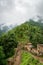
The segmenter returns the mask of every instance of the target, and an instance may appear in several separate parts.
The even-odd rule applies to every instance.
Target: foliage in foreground
[[[0,65],[6,65],[7,63],[6,58],[5,60],[5,55],[3,51],[3,47],[1,46],[0,46]]]
[[[2,63],[6,63],[6,59],[12,56],[12,55],[14,55],[16,46],[17,47],[18,43],[16,40],[14,33],[9,31],[9,32],[1,36],[1,38],[0,38],[0,45],[2,48],[0,48],[0,65],[6,65]],[[5,57],[3,58],[4,55]],[[2,49],[3,48],[3,50]],[[6,58],[4,59],[4,58]],[[4,61],[5,60],[5,61]]]
[[[43,65],[42,63],[41,63],[37,60],[33,58],[31,54],[25,51],[23,51],[21,60],[21,64],[19,65]]]
[[[3,50],[6,56],[7,57],[13,56],[11,55],[14,54],[14,48],[16,48],[18,44],[18,42],[16,41],[14,33],[9,31],[9,32],[3,35],[2,36],[0,39],[0,46],[3,46]]]

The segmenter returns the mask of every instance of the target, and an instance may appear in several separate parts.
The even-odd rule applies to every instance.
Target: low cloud
[[[38,15],[42,16],[43,18],[43,0],[40,0],[36,7],[37,11],[36,9]]]
[[[38,1],[34,0],[0,0],[0,24],[3,23],[12,23],[17,24],[15,23],[19,24],[22,23],[30,18],[34,17],[35,16],[41,14],[39,15],[43,15],[43,7],[42,9],[43,4],[43,0],[36,0]]]

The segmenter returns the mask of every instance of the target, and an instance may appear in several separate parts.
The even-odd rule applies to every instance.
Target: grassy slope
[[[22,56],[21,64],[19,65],[43,65],[43,64],[42,64],[37,60],[32,57],[30,53],[23,51]]]

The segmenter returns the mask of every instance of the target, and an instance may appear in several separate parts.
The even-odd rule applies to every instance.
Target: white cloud
[[[41,14],[42,12],[43,14],[43,8],[40,7],[42,7],[43,3],[43,1],[41,0],[36,0],[38,1],[34,0],[0,0],[0,24],[3,23],[14,23],[14,24],[18,23],[18,24],[22,23],[32,17],[33,17],[39,13]],[[40,10],[41,9],[42,9],[42,11]],[[40,3],[40,4],[39,5],[39,3]]]

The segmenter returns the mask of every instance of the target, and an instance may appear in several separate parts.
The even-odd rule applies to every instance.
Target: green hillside
[[[40,25],[43,23],[39,24],[39,22],[29,21],[27,22],[26,22],[23,24],[19,26],[17,26],[14,30],[13,28],[17,41],[24,43],[32,42],[34,46],[37,46],[38,43],[41,43],[39,44],[43,43],[43,27]],[[34,24],[34,25],[33,26],[33,24]]]
[[[32,20],[29,21],[25,22],[25,23],[20,25],[16,27],[4,34],[0,37],[0,55],[1,53],[0,58],[0,63],[1,61],[0,65],[6,65],[7,61],[5,60],[8,58],[14,55],[15,51],[15,47],[16,49],[18,45],[18,43],[22,43],[23,45],[29,43],[27,42],[32,42],[32,43],[36,48],[37,44],[41,43],[39,44],[43,44],[43,25],[42,27],[43,23],[35,22]],[[5,61],[6,63],[4,63]]]

